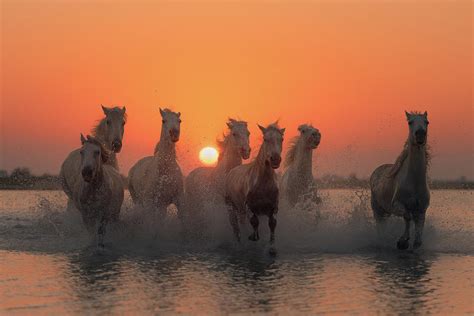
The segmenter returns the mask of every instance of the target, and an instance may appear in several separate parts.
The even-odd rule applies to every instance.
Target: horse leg
[[[275,235],[275,229],[277,224],[277,220],[275,218],[273,213],[272,212],[269,216],[269,222],[268,222],[270,230],[270,247],[269,251],[270,255],[275,256],[277,253],[275,247],[274,249]]]
[[[100,221],[98,231],[98,247],[102,249],[105,247],[104,244],[104,239],[106,231],[106,223],[107,225],[105,218],[102,218]]]
[[[241,240],[239,223],[238,219],[237,210],[232,206],[228,206],[229,219],[233,230],[234,235],[238,243],[239,241],[239,244]]]
[[[400,238],[397,243],[397,248],[401,250],[404,250],[408,248],[409,247],[410,231],[411,216],[407,215],[404,216],[405,224],[405,230],[403,234]]]
[[[95,220],[86,214],[82,213],[82,218],[84,225],[89,233],[90,234],[92,235],[94,232]]]
[[[379,239],[382,238],[386,223],[387,217],[384,212],[378,205],[375,199],[373,194],[372,193],[371,201],[372,211],[373,209],[373,214],[376,224],[377,236]]]
[[[268,222],[270,230],[270,243],[273,244],[275,240],[275,229],[277,224],[277,220],[275,218],[273,213],[269,215],[269,220]]]
[[[259,228],[259,220],[257,215],[253,214],[251,218],[250,217],[250,222],[252,226],[254,231],[253,232],[248,238],[250,240],[254,241],[258,241],[259,239],[258,226]]]
[[[422,237],[425,219],[425,212],[422,213],[415,216],[414,215],[415,231],[415,238],[413,246],[414,250],[415,249],[419,248],[422,244]]]

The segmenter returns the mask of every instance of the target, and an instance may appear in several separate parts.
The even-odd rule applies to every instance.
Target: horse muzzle
[[[122,142],[120,140],[116,140],[112,142],[112,149],[114,153],[119,153],[121,151],[122,147]]]
[[[93,170],[90,168],[84,168],[81,173],[84,181],[88,183],[90,183],[93,179],[94,175],[93,174]]]
[[[415,140],[417,144],[421,146],[426,144],[427,136],[427,135],[426,131],[417,131],[415,134]]]
[[[178,142],[180,137],[180,132],[176,130],[170,130],[169,133],[171,141],[174,143]]]
[[[250,157],[250,152],[251,152],[250,148],[244,149],[246,148],[242,148],[241,151],[241,155],[242,159],[246,160],[247,159]]]
[[[272,156],[270,159],[270,166],[274,169],[278,169],[281,163],[281,156]]]

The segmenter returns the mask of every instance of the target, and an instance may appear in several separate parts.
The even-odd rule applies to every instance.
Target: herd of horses
[[[219,159],[215,167],[200,167],[194,170],[185,178],[177,162],[176,145],[180,138],[181,113],[159,108],[162,119],[161,135],[152,156],[142,158],[129,170],[128,187],[133,203],[155,212],[159,216],[167,216],[167,207],[172,204],[176,206],[179,218],[185,223],[202,213],[207,202],[220,202],[227,207],[229,219],[236,241],[241,241],[241,228],[249,223],[254,230],[248,238],[253,241],[259,240],[259,217],[267,216],[270,230],[270,252],[274,253],[275,230],[277,223],[275,216],[282,202],[292,208],[311,191],[317,193],[312,172],[313,151],[320,145],[321,135],[318,129],[306,124],[298,126],[299,135],[292,142],[285,161],[285,169],[282,176],[278,177],[275,171],[281,164],[285,129],[274,123],[265,127],[258,125],[263,137],[258,153],[251,162],[243,164],[250,156],[249,132],[247,122],[229,119],[227,123],[227,131],[219,143]],[[104,116],[92,131],[92,135],[81,136],[81,147],[71,152],[62,165],[60,175],[62,186],[68,198],[68,208],[74,208],[80,211],[84,224],[91,234],[97,235],[98,247],[103,248],[107,223],[119,220],[120,211],[124,198],[124,183],[118,169],[117,154],[121,151],[125,125],[127,120],[126,107],[103,107]],[[405,221],[405,231],[396,244],[399,249],[407,249],[409,245],[411,220],[415,226],[414,248],[421,247],[424,221],[430,198],[427,182],[427,169],[429,162],[429,152],[427,148],[427,136],[428,124],[427,113],[406,112],[409,131],[407,140],[401,153],[394,164],[386,164],[376,168],[370,179],[371,203],[378,232],[383,233],[385,221],[391,215],[402,216]]]

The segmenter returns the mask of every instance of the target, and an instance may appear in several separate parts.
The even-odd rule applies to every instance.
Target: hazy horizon
[[[250,124],[252,155],[256,154],[262,138],[256,124],[267,124],[279,119],[286,132],[284,152],[300,123],[311,123],[322,132],[321,146],[314,153],[316,178],[329,173],[345,176],[353,172],[365,179],[380,164],[394,162],[402,148],[408,132],[404,110],[429,111],[429,141],[433,154],[429,176],[434,179],[474,178],[472,78],[472,2],[433,3],[321,2],[292,4],[284,1],[271,6],[264,3],[185,3],[147,2],[127,3],[91,2],[69,3],[2,1],[0,170],[24,166],[38,174],[47,173],[56,174],[68,153],[79,146],[79,134],[88,132],[103,114],[99,104],[126,106],[129,119],[126,126],[122,152],[117,156],[123,174],[139,159],[151,154],[160,134],[161,120],[158,107],[170,107],[182,113],[182,132],[178,147],[178,158],[185,174],[199,165],[198,152],[202,147],[215,144],[215,139],[225,131],[227,117],[241,118]]]

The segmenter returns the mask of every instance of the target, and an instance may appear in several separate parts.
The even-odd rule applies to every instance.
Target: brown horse
[[[238,166],[234,168],[228,173],[225,183],[225,194],[226,202],[229,208],[229,214],[230,220],[236,239],[240,242],[240,234],[239,217],[241,225],[245,220],[246,213],[250,218],[250,222],[253,228],[253,232],[249,237],[250,240],[255,241],[259,240],[259,234],[258,230],[259,222],[258,216],[265,215],[269,218],[269,226],[271,231],[270,242],[272,246],[275,239],[275,230],[277,222],[274,216],[278,210],[279,191],[275,171],[280,165],[283,139],[285,128],[279,129],[277,122],[265,128],[259,125],[259,127],[263,134],[264,139],[257,156],[251,163]]]

